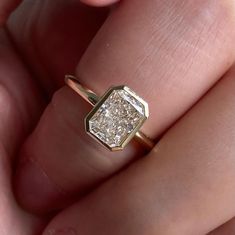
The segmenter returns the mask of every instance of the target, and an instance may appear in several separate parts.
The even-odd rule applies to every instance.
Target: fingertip
[[[80,0],[81,2],[92,6],[101,7],[113,4],[119,1],[120,0]]]

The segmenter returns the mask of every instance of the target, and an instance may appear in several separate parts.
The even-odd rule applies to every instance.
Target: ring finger
[[[77,72],[81,82],[101,95],[107,87],[114,85],[126,84],[143,97],[149,103],[151,114],[150,118],[144,127],[144,133],[155,139],[174,123],[181,116],[215,83],[234,61],[234,53],[231,49],[234,41],[233,9],[229,1],[170,1],[157,1],[149,0],[145,2],[134,0],[127,0],[120,3],[107,20],[93,41],[78,67]],[[44,114],[38,126],[23,147],[22,156],[24,160],[19,167],[17,177],[17,192],[22,203],[29,208],[39,211],[45,211],[54,209],[72,200],[71,195],[82,194],[98,183],[119,170],[139,155],[139,148],[131,145],[124,151],[114,155],[101,148],[85,135],[83,124],[83,119],[90,107],[69,88],[65,87],[56,93]]]

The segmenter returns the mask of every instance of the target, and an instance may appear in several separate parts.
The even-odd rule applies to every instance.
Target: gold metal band
[[[76,77],[71,75],[66,75],[65,78],[65,83],[70,87],[84,99],[93,106],[99,101],[99,96],[97,95],[92,91],[80,84],[80,83]]]
[[[83,98],[89,103],[93,106],[99,101],[100,97],[92,91],[89,89],[83,86],[75,76],[70,75],[66,75],[65,78],[65,83]],[[140,143],[149,151],[154,147],[155,143],[143,133],[141,131],[137,131],[139,132],[136,132],[135,137],[134,137],[136,141]]]

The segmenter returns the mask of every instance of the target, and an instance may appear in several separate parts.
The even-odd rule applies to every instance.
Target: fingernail
[[[68,229],[60,229],[58,230],[52,229],[48,230],[45,234],[42,235],[77,235],[77,234],[75,230],[71,228],[66,228]]]
[[[42,213],[49,212],[53,210],[58,206],[61,195],[63,195],[63,191],[59,189],[59,187],[52,182],[47,175],[38,164],[28,159],[23,161],[19,164],[15,179],[17,197],[22,206],[31,211],[38,213]]]

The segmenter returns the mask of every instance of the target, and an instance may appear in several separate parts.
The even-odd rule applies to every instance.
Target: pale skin
[[[13,235],[146,235],[233,235],[235,231],[235,108],[235,2],[231,0],[189,0],[185,1],[175,0],[162,1],[158,0],[125,0],[118,2],[107,0],[83,0],[83,3],[97,7],[111,5],[111,12],[106,9],[88,7],[75,0],[28,0],[17,8],[20,1],[6,0],[0,2],[0,23],[2,27],[0,34],[0,138],[1,143],[0,198],[0,235]],[[151,115],[143,129],[146,134],[159,141],[150,153],[144,154],[142,147],[132,143],[127,149],[119,153],[109,153],[84,133],[83,118],[91,107],[63,83],[63,75],[75,72],[81,82],[101,94],[111,85],[126,84],[136,91],[149,103]],[[10,12],[16,8],[16,12],[9,17]]]

